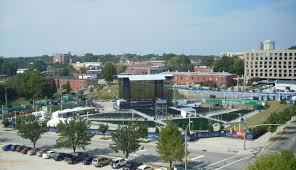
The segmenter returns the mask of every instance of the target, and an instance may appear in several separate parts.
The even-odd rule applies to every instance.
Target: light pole
[[[7,102],[8,104],[7,99],[7,88],[5,86],[5,99],[6,109],[8,105]]]
[[[190,125],[191,122],[192,124],[192,121],[189,121],[188,125],[186,126],[185,133],[185,170],[187,170],[187,132],[188,128]]]

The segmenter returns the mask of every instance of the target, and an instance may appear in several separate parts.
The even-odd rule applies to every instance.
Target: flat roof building
[[[296,80],[296,50],[254,50],[252,51],[248,51],[244,52],[244,64],[245,68],[244,73],[245,81],[247,81],[251,78],[258,78],[268,80]]]
[[[173,80],[172,80],[174,84],[184,84],[182,85],[189,84],[202,84],[206,82],[213,82],[217,84],[218,85],[231,85],[235,83],[234,77],[235,78],[236,77],[235,75],[227,72],[169,72],[174,76]]]

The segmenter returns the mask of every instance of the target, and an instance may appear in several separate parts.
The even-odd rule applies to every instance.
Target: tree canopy
[[[56,146],[59,147],[72,148],[74,153],[78,147],[79,148],[85,149],[86,146],[90,144],[91,139],[94,135],[95,134],[86,133],[86,132],[90,127],[91,123],[88,121],[77,116],[76,116],[71,119],[71,120],[63,122],[58,123],[57,127],[57,131],[56,131],[59,135],[60,136],[56,142]]]
[[[29,115],[31,116],[18,118],[19,120],[17,126],[17,130],[18,130],[17,134],[21,137],[25,139],[29,139],[32,143],[34,148],[35,148],[37,142],[40,138],[43,133],[47,132],[47,125],[46,127],[47,120],[38,120],[40,119],[32,115]]]
[[[11,77],[5,82],[5,84],[9,89],[13,89],[18,97],[23,97],[27,99],[38,99],[48,97],[52,97],[53,95],[56,91],[56,87],[55,82],[53,79],[42,76],[41,74],[35,71],[31,71],[33,72],[28,72]]]
[[[102,73],[105,80],[105,81],[109,83],[113,81],[114,76],[117,74],[116,69],[116,67],[111,63],[113,62],[106,62],[104,65],[103,70],[102,68]]]
[[[232,57],[224,56],[223,57],[218,59],[219,60],[215,60],[213,64],[214,68],[215,71],[220,72],[224,72],[222,71],[228,72],[233,74],[242,75],[244,74],[244,61],[238,57],[236,56]]]
[[[270,154],[261,156],[257,158],[256,157],[256,162],[253,164],[249,165],[248,170],[266,170],[264,169],[273,170],[295,170],[296,168],[296,158],[290,151],[284,150],[280,153]]]
[[[108,124],[104,125],[106,124],[100,124],[98,130],[100,132],[104,135],[105,138],[105,135],[109,128]]]
[[[129,154],[133,152],[137,151],[140,146],[138,139],[140,138],[139,134],[137,132],[137,126],[134,124],[129,124],[128,126],[118,127],[118,128],[115,133],[112,134],[112,140],[114,143],[115,144],[110,147],[115,151],[118,152],[119,150],[122,151],[125,156],[125,158],[128,158]]]
[[[157,140],[156,150],[160,155],[160,159],[166,162],[169,162],[170,166],[170,169],[172,169],[172,161],[179,160],[180,160],[185,156],[184,143],[182,139],[182,136],[176,125],[171,121],[168,121],[165,127],[163,128],[162,129],[160,133],[160,137],[158,141]]]
[[[193,67],[193,65],[192,65],[189,57],[184,55],[168,54],[166,55],[165,56],[165,61],[167,66],[169,70],[174,71],[183,71],[187,72],[188,71],[192,71]]]

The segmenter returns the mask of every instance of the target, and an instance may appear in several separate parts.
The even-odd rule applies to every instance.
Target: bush
[[[8,119],[6,118],[4,118],[2,122],[2,123],[5,128],[9,127],[10,123]]]

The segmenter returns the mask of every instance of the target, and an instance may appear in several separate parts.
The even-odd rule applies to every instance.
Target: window
[[[279,53],[279,56],[282,56],[282,53]]]
[[[284,56],[287,56],[287,53],[284,53]]]
[[[292,56],[292,53],[289,53],[289,56]]]

